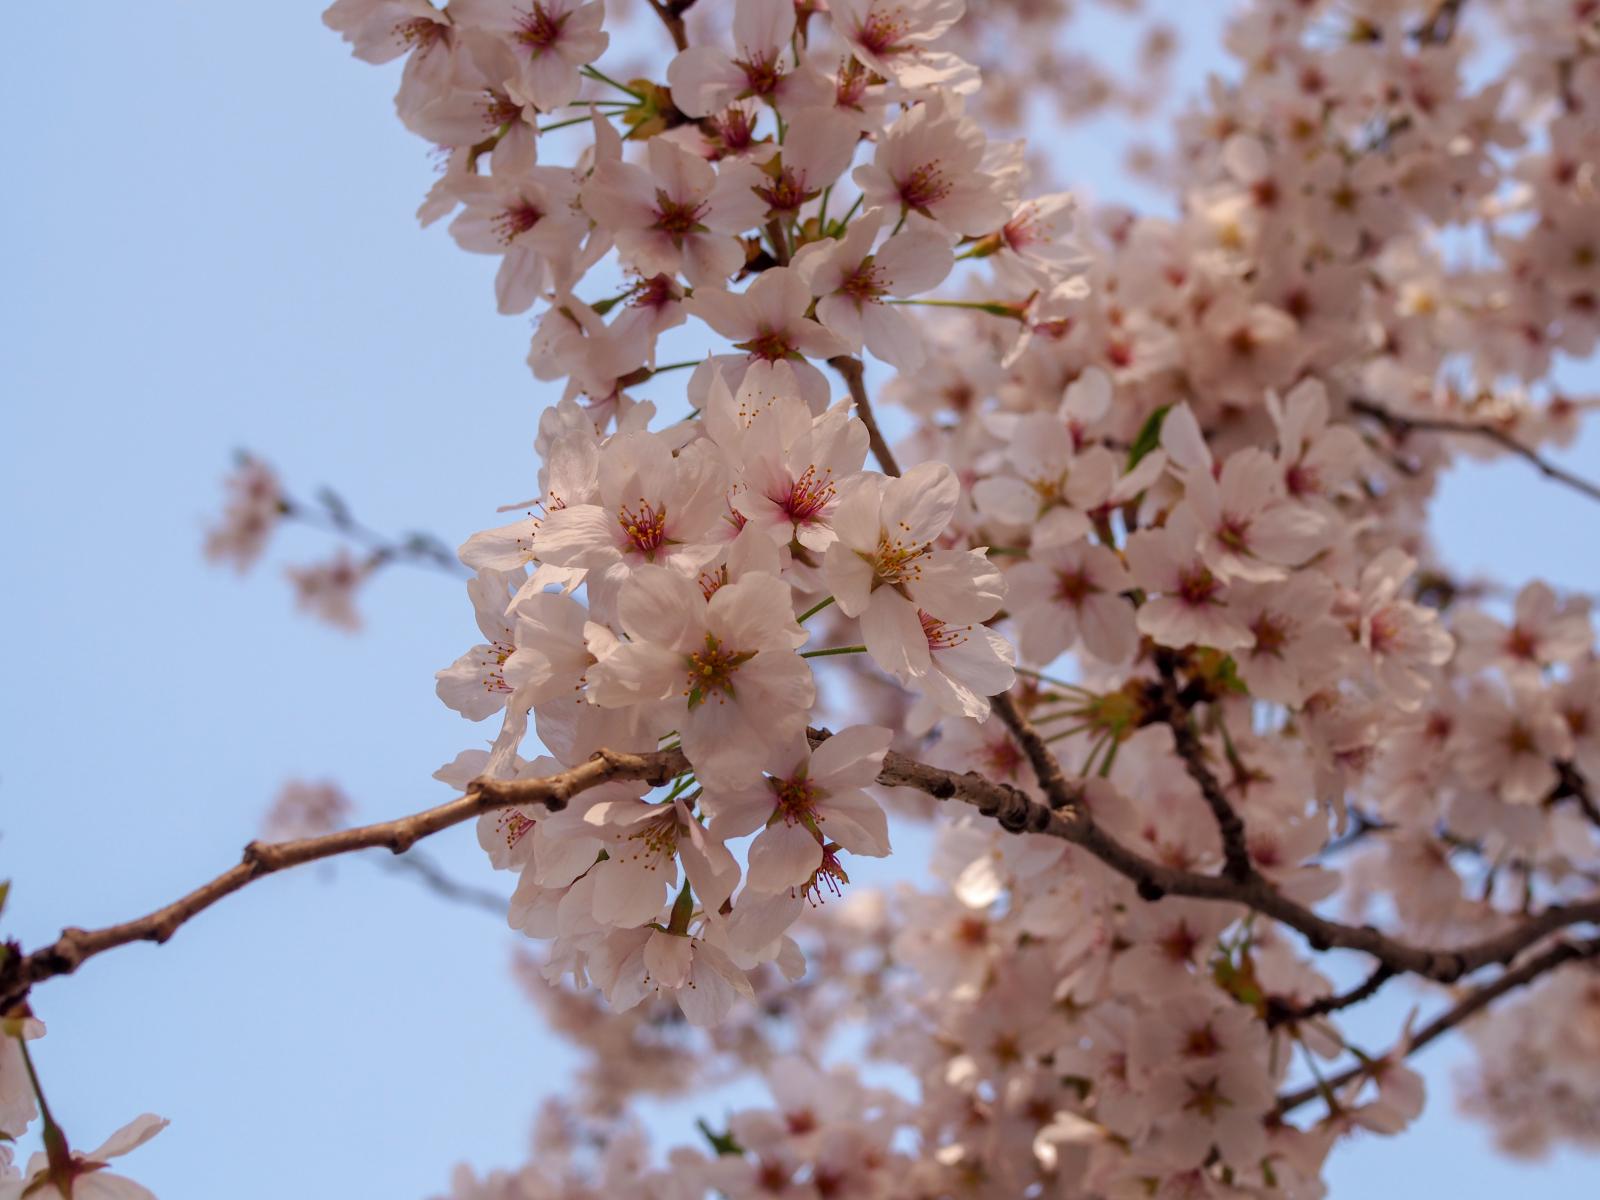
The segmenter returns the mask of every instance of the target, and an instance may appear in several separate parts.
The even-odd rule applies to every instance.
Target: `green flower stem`
[[[810,618],[835,603],[835,597],[830,595],[807,610],[796,619],[798,623],[803,624]]]

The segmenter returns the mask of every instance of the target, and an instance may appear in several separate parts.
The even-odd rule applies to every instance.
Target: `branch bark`
[[[1426,432],[1479,437],[1495,444],[1524,460],[1547,478],[1566,486],[1593,500],[1600,501],[1600,486],[1554,464],[1504,431],[1492,426],[1457,419],[1402,415],[1372,401],[1357,397],[1350,401],[1351,410],[1379,421],[1392,435],[1402,436],[1417,432]]]
[[[437,807],[397,819],[308,838],[276,843],[249,842],[238,864],[180,898],[140,918],[95,930],[68,927],[55,942],[23,956],[12,946],[0,966],[0,1014],[9,1010],[38,982],[75,972],[84,962],[111,949],[137,941],[167,942],[185,922],[259,878],[291,867],[355,851],[381,847],[400,855],[420,840],[489,811],[516,805],[542,803],[551,811],[563,810],[573,796],[611,780],[644,780],[660,785],[688,767],[680,750],[627,755],[603,750],[588,762],[552,776],[533,780],[477,780],[465,795]]]
[[[1462,947],[1445,949],[1412,946],[1369,926],[1353,926],[1329,920],[1282,894],[1258,872],[1242,880],[1171,867],[1144,858],[1100,829],[1040,737],[1007,696],[996,698],[996,710],[1018,733],[1051,803],[1041,803],[1023,791],[973,772],[955,773],[890,751],[877,778],[882,786],[909,786],[941,800],[956,799],[995,819],[1007,831],[1057,837],[1076,845],[1131,881],[1146,902],[1172,895],[1239,905],[1266,915],[1301,933],[1315,951],[1336,947],[1363,951],[1391,970],[1449,983],[1492,963],[1506,964],[1547,936],[1579,923],[1600,923],[1600,899],[1550,907],[1498,935]],[[401,854],[421,839],[494,809],[535,803],[557,812],[579,793],[612,780],[642,780],[659,787],[689,767],[679,749],[633,755],[601,749],[589,762],[542,779],[475,781],[465,796],[413,815],[321,836],[274,844],[251,842],[240,863],[193,891],[144,917],[96,930],[69,928],[53,943],[25,955],[12,945],[0,966],[0,1013],[11,1009],[36,983],[72,972],[95,955],[135,941],[166,942],[186,921],[260,877],[309,862],[379,846]],[[812,730],[814,742],[830,736],[826,730]]]
[[[1415,1034],[1402,1053],[1408,1057],[1464,1022],[1507,993],[1527,985],[1567,963],[1600,958],[1600,936],[1586,940],[1559,942],[1514,968],[1505,971],[1493,981],[1472,990]],[[1358,1063],[1320,1084],[1308,1086],[1280,1097],[1271,1115],[1280,1118],[1297,1107],[1329,1090],[1341,1087],[1371,1072],[1372,1068],[1368,1063]]]
[[[827,360],[845,381],[855,404],[857,414],[867,429],[872,453],[886,475],[899,476],[902,472],[876,421],[864,383],[864,366],[858,358],[842,355]]]

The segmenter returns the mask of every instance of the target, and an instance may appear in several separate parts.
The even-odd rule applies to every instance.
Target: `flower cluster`
[[[1019,143],[990,136],[1020,122],[1016,80],[980,90],[999,35],[1057,21],[1052,5],[965,14],[961,0],[650,2],[677,52],[634,73],[603,69],[617,54],[600,0],[336,0],[325,17],[368,62],[405,58],[396,109],[407,126],[442,149],[420,217],[494,259],[498,309],[533,313],[528,367],[560,395],[538,415],[536,497],[460,546],[481,639],[438,675],[439,698],[489,732],[437,774],[469,796],[632,754],[661,763],[548,802],[496,806],[478,821],[490,864],[517,874],[510,924],[543,943],[540,1004],[597,1055],[593,1112],[550,1114],[550,1162],[455,1185],[455,1197],[638,1196],[1321,1196],[1321,1164],[1342,1136],[1404,1129],[1423,1102],[1405,1054],[1474,1012],[1469,1006],[1377,1052],[1350,1044],[1337,1014],[1406,972],[1440,984],[1496,963],[1509,991],[1600,888],[1600,666],[1587,599],[1535,581],[1477,603],[1437,560],[1423,531],[1438,476],[1462,455],[1567,442],[1589,402],[1549,384],[1557,356],[1591,353],[1600,337],[1594,106],[1600,103],[1600,13],[1555,0],[1510,6],[1495,29],[1510,49],[1489,65],[1472,60],[1461,3],[1250,3],[1227,26],[1238,73],[1187,113],[1163,167],[1179,216],[1080,206]],[[1569,1013],[1593,1009],[1593,938],[1548,959],[1586,964],[1540,986],[1483,1049],[1473,1102],[1515,1148],[1593,1136],[1593,1047]],[[636,1127],[613,1125],[588,1163],[573,1130],[633,1093],[686,1091],[709,1059],[768,1076],[774,1107],[738,1113],[711,1146],[650,1164]],[[890,854],[889,810],[926,812],[927,798],[969,800],[978,814],[941,822],[930,887],[875,901],[849,887],[855,858]],[[866,1023],[870,1052],[911,1072],[916,1102],[815,1064],[848,1017]],[[1341,995],[1315,957],[1334,944],[1376,957],[1372,980]],[[256,536],[233,510],[219,543],[244,562]],[[1455,949],[1532,930],[1480,962]],[[764,1022],[779,1015],[800,1028],[797,1059]]]

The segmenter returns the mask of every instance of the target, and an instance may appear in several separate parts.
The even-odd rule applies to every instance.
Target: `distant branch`
[[[1460,419],[1401,415],[1367,399],[1356,398],[1349,401],[1352,410],[1375,419],[1393,435],[1402,436],[1418,432],[1473,436],[1489,441],[1526,461],[1547,478],[1571,488],[1593,500],[1600,501],[1600,486],[1558,466],[1504,431],[1493,426]]]
[[[1507,970],[1491,982],[1472,990],[1411,1037],[1403,1052],[1406,1057],[1413,1054],[1481,1011],[1505,994],[1529,984],[1566,963],[1600,959],[1600,937],[1585,940],[1559,942],[1514,968]],[[1374,1067],[1363,1061],[1327,1080],[1281,1096],[1272,1114],[1280,1117],[1304,1103],[1372,1072]]]

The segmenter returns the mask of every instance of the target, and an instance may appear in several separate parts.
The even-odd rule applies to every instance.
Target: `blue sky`
[[[438,230],[419,232],[411,215],[431,177],[424,150],[392,117],[393,73],[357,64],[317,20],[321,4],[211,5],[158,3],[28,6],[7,14],[14,50],[0,87],[10,185],[1,195],[0,483],[11,584],[0,594],[0,874],[15,881],[3,932],[33,946],[66,924],[99,925],[149,910],[231,863],[286,777],[336,777],[373,819],[445,799],[429,774],[477,735],[434,699],[432,675],[476,638],[464,594],[445,578],[397,568],[366,594],[367,632],[353,639],[293,616],[280,565],[327,549],[320,535],[291,529],[265,568],[244,583],[201,562],[198,543],[233,449],[245,446],[276,462],[300,492],[332,483],[372,525],[434,530],[452,544],[494,520],[494,506],[530,495],[535,413],[553,398],[526,373],[527,322],[493,313],[492,262],[463,254]],[[559,1090],[574,1057],[543,1032],[505,970],[513,940],[490,916],[450,906],[367,860],[264,880],[194,922],[166,947],[130,946],[38,991],[34,1003],[51,1028],[36,1057],[57,1116],[83,1147],[146,1108],[174,1122],[128,1164],[163,1200],[434,1193],[459,1157],[483,1166],[520,1161],[537,1098]],[[1455,476],[1440,507],[1439,536],[1452,562],[1517,581],[1541,571],[1563,585],[1600,589],[1600,564],[1589,554],[1600,512],[1506,464]],[[1437,1095],[1420,1128],[1407,1138],[1347,1146],[1331,1171],[1335,1195],[1396,1196],[1416,1171],[1458,1198],[1576,1194],[1600,1175],[1597,1160],[1567,1156],[1527,1167],[1488,1154],[1481,1131],[1452,1115],[1446,1079],[1458,1052],[1441,1048],[1423,1059]],[[431,850],[460,876],[487,880],[469,829],[436,838]],[[1104,178],[1115,166],[1100,138],[1078,135],[1067,149],[1073,177]],[[1382,1046],[1405,1010],[1395,999],[1361,1014],[1368,1043]],[[1600,439],[1591,434],[1567,461],[1600,476]],[[667,1137],[687,1130],[683,1114],[657,1116]]]

